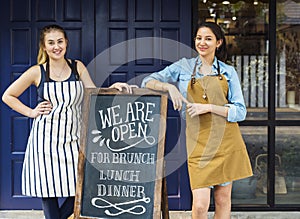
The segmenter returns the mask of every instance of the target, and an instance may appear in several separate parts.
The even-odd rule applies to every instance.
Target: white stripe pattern
[[[81,81],[67,81],[65,82],[50,82],[44,83],[44,99],[48,100],[53,104],[53,109],[49,115],[43,115],[34,119],[25,154],[22,176],[22,193],[27,196],[40,197],[64,197],[75,196],[79,143],[81,115],[81,104],[83,97],[83,86]]]

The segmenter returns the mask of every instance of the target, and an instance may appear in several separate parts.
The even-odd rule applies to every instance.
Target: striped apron
[[[50,101],[54,107],[49,115],[42,115],[34,119],[26,148],[22,174],[22,194],[27,196],[38,197],[64,197],[75,196],[79,143],[81,112],[81,104],[83,97],[83,86],[81,81],[69,81],[57,82],[44,82],[43,98]]]

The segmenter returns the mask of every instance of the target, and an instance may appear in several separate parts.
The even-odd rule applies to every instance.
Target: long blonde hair
[[[37,63],[39,64],[43,64],[49,60],[48,54],[44,51],[45,43],[45,35],[50,32],[56,30],[54,31],[58,31],[62,32],[67,42],[68,42],[68,40],[67,35],[65,31],[61,26],[54,24],[46,26],[41,30],[40,36],[39,43],[39,50],[37,58]]]

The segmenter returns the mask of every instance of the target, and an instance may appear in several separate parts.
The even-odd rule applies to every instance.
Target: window
[[[240,124],[241,129],[252,164],[255,176],[234,182],[233,187],[232,200],[233,206],[259,206],[256,208],[273,208],[282,207],[292,209],[300,204],[300,177],[299,173],[300,147],[299,131],[300,123],[300,11],[300,2],[296,0],[281,0],[277,1],[259,0],[246,0],[242,1],[236,0],[227,1],[217,0],[213,1],[203,0],[195,0],[194,30],[199,22],[206,21],[214,21],[223,27],[226,37],[228,52],[228,63],[234,66],[238,72],[248,113],[245,121]]]
[[[276,35],[277,39],[277,55],[276,61],[278,73],[276,79],[276,89],[279,93],[276,97],[276,115],[277,119],[300,120],[300,107],[299,103],[300,99],[300,40],[299,42],[300,34],[300,2],[298,1],[287,0],[277,4],[277,31]]]
[[[300,153],[300,128],[299,124],[300,116],[300,107],[299,103],[300,97],[300,44],[299,40],[300,34],[300,2],[295,0],[286,0],[282,1],[278,1],[276,6],[277,10],[276,15],[277,20],[276,27],[276,67],[277,71],[276,78],[276,84],[275,88],[277,92],[275,99],[276,109],[276,119],[281,126],[276,126],[275,139],[275,180],[275,204],[300,204],[300,173],[299,169]],[[294,124],[299,126],[288,126]]]
[[[264,2],[252,1],[212,1],[198,0],[198,23],[199,23],[205,20],[215,21],[222,27],[226,35],[226,39],[228,51],[228,63],[232,64],[236,69],[239,75],[244,96],[244,97],[248,110],[247,120],[267,119],[268,93],[268,48],[269,43],[268,36],[268,10],[269,4]]]

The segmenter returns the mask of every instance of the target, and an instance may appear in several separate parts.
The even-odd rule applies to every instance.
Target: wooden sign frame
[[[158,126],[158,130],[156,155],[155,168],[154,191],[152,203],[153,203],[152,215],[147,215],[147,218],[161,218],[161,216],[166,219],[169,219],[168,201],[167,196],[166,179],[164,176],[164,156],[166,124],[167,108],[168,97],[167,93],[163,93],[141,88],[134,88],[132,94],[120,92],[115,89],[105,88],[87,88],[85,91],[82,109],[82,123],[81,130],[80,147],[78,165],[78,171],[74,209],[74,219],[81,219],[104,218],[135,218],[134,215],[128,215],[128,210],[122,210],[126,213],[115,216],[110,215],[106,217],[93,215],[82,214],[82,207],[85,201],[83,193],[84,193],[84,186],[86,178],[85,177],[85,165],[87,165],[87,155],[86,153],[89,146],[88,138],[89,134],[88,132],[91,109],[90,111],[91,99],[94,96],[112,97],[123,98],[133,97],[152,98],[150,97],[160,98],[160,117]],[[119,205],[115,203],[112,204],[108,202],[107,208]],[[121,211],[122,207],[113,209],[112,211]],[[145,214],[136,218],[144,218]],[[106,208],[106,212],[110,210]]]

